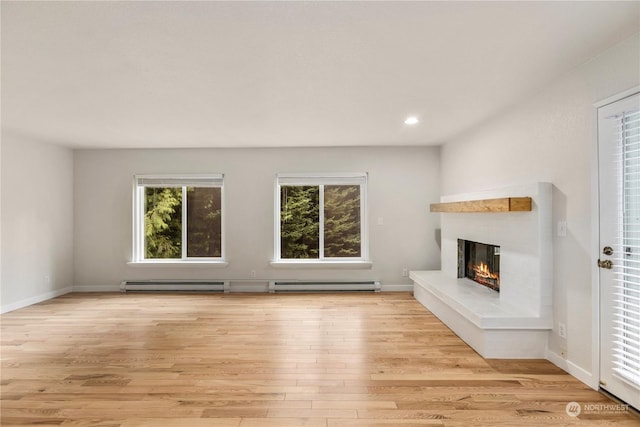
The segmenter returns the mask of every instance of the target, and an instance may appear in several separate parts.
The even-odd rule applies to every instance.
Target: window
[[[276,261],[363,261],[367,259],[366,231],[366,192],[367,174],[312,175],[280,174],[277,178],[276,211]]]
[[[192,176],[178,177],[144,176],[135,176],[134,225],[134,246],[135,262],[148,261],[222,261],[224,253],[223,242],[223,175]]]

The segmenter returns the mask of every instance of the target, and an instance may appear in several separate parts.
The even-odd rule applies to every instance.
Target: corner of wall
[[[596,376],[575,364],[569,360],[564,358],[556,353],[547,348],[545,355],[545,359],[549,361],[558,367],[571,375],[588,386],[595,390],[599,389],[598,379]]]
[[[0,314],[3,314],[48,300],[54,298],[73,292],[73,287],[65,287],[65,288],[57,290],[44,293],[30,297],[11,303],[4,305],[0,306]]]

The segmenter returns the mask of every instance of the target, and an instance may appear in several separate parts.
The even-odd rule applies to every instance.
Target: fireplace
[[[442,270],[430,271],[412,271],[410,275],[414,282],[414,295],[417,300],[485,358],[525,359],[550,357],[560,359],[548,346],[554,324],[552,303],[553,289],[553,232],[552,202],[555,189],[550,183],[517,184],[516,185],[478,192],[442,196],[440,202],[445,203],[492,199],[508,197],[532,197],[532,210],[528,212],[480,213],[440,213]],[[499,250],[475,249],[475,257],[482,251],[487,258],[480,261],[500,279],[484,280],[495,285],[498,291],[472,281],[466,275],[467,261],[473,261],[471,251],[460,239],[500,246]]]
[[[499,293],[500,287],[500,247],[495,245],[459,239],[458,240],[458,278],[468,278]]]

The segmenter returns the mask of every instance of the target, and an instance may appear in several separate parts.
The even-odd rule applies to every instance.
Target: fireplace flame
[[[473,270],[475,273],[476,277],[478,277],[488,279],[499,279],[499,275],[496,274],[490,271],[489,266],[482,262],[479,263],[481,264],[477,264],[473,266]]]
[[[500,292],[500,250],[499,246],[458,239],[458,277],[470,279],[497,292]]]

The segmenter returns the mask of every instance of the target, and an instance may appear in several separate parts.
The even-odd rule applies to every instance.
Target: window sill
[[[310,261],[306,260],[302,261],[282,260],[270,262],[271,267],[287,269],[371,269],[374,264],[370,261]]]
[[[159,260],[152,261],[148,260],[143,261],[133,261],[127,262],[127,265],[133,267],[180,267],[220,268],[226,268],[229,263],[225,261],[213,261],[209,260],[205,261],[191,260],[187,261],[169,260],[171,261]]]

